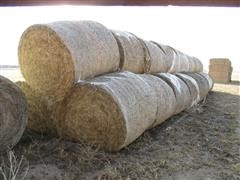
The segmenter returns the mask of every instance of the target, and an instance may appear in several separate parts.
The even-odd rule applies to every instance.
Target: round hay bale
[[[48,24],[44,24],[34,25],[28,28],[22,35],[19,45],[19,62],[22,73],[28,84],[33,88],[50,97],[61,100],[67,91],[72,87],[73,83],[79,80],[93,77],[105,73],[116,71],[118,68],[120,60],[119,52],[117,43],[110,30],[109,30],[104,26],[99,23],[91,21],[61,21]]]
[[[200,93],[198,85],[196,81],[196,80],[189,76],[185,74],[179,73],[174,74],[181,79],[181,80],[185,82],[185,83],[188,87],[191,97],[191,102],[192,102],[189,107],[191,107],[195,105],[200,101],[200,97],[199,95]]]
[[[152,87],[155,91],[157,103],[157,110],[156,119],[153,124],[150,128],[154,127],[160,124],[170,117],[175,114],[176,106],[177,106],[176,99],[173,89],[164,81],[156,76],[143,74],[139,76]]]
[[[192,57],[193,62],[194,60],[195,66],[195,71],[190,71],[193,72],[202,72],[203,70],[203,65],[201,61],[197,58],[196,57]]]
[[[178,72],[187,72],[192,71],[190,68],[190,64],[188,56],[183,53],[182,52],[177,50],[178,55],[180,60],[180,66]]]
[[[142,43],[137,36],[133,34],[128,32],[118,31],[112,30],[112,32],[117,42],[119,47],[120,57],[120,70],[125,71],[130,71],[136,73],[144,73],[145,69],[145,55],[144,48]]]
[[[209,84],[207,79],[201,75],[197,73],[184,73],[186,74],[194,79],[195,79],[196,83],[197,82],[199,88],[199,92],[201,93],[199,93],[200,99],[201,100],[208,94],[209,90]]]
[[[168,72],[172,65],[172,61],[171,56],[168,55],[170,53],[170,55],[173,55],[165,48],[168,48],[166,46],[158,43],[154,41],[149,41],[153,43],[160,48],[160,50],[164,53],[162,57],[164,59],[166,66],[167,72]]]
[[[198,74],[199,74],[206,78],[209,84],[209,91],[211,91],[214,85],[214,83],[212,79],[208,74],[203,72],[199,72]]]
[[[168,68],[168,66],[166,62],[165,55],[164,51],[161,49],[155,44],[149,41],[144,41],[148,50],[150,58],[150,67],[149,72],[151,73],[164,72],[162,73],[167,72]]]
[[[160,78],[164,81],[173,89],[176,99],[176,103],[177,103],[175,111],[175,114],[179,113],[185,109],[189,107],[192,102],[191,101],[191,97],[190,92],[187,86],[181,79],[174,75],[169,73],[159,73],[154,75]]]
[[[162,45],[162,47],[164,50],[166,54],[166,60],[168,63],[169,61],[171,65],[169,69],[168,68],[168,72],[178,72],[178,71],[180,68],[180,61],[179,56],[177,52],[174,48],[170,47],[171,46]]]
[[[60,135],[68,139],[84,142],[90,144],[94,144],[108,151],[116,151],[128,145],[143,133],[147,129],[152,125],[155,120],[157,109],[157,103],[155,91],[138,75],[128,72],[121,72],[97,77],[91,80],[79,83],[74,86],[62,103],[62,108],[60,108],[58,129]]]
[[[27,122],[27,104],[26,99],[24,95],[21,91],[14,83],[7,79],[1,76],[0,77],[0,152],[2,152],[11,148],[19,141],[25,129]]]
[[[15,82],[20,88],[25,95],[27,100],[28,108],[28,119],[27,128],[39,133],[46,134],[56,135],[57,134],[56,127],[55,123],[52,117],[53,107],[48,99],[44,96],[35,90],[30,87],[27,83],[22,81]]]

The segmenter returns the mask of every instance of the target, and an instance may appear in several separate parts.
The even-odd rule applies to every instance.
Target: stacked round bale
[[[164,73],[153,75],[146,75],[135,74],[128,72],[121,72],[100,76],[90,80],[77,83],[71,90],[68,96],[64,99],[59,112],[59,116],[58,131],[60,135],[68,139],[94,144],[109,151],[116,151],[128,145],[141,135],[144,131],[157,125],[165,121],[166,119],[183,110],[190,107],[200,100],[198,93],[202,91],[207,95],[208,91],[202,90],[202,86],[198,84],[198,75],[204,83],[209,84],[207,78],[195,72],[193,77],[185,74],[180,74],[176,75]]]
[[[189,56],[171,47],[154,42],[144,40],[129,32],[113,31],[109,30],[104,26],[96,22],[89,21],[71,22],[66,21],[32,26],[27,29],[22,36],[19,46],[19,63],[27,84],[23,83],[19,84],[27,96],[30,108],[29,127],[35,131],[47,133],[57,131],[59,135],[69,139],[95,144],[109,151],[116,151],[131,143],[146,130],[160,124],[168,118],[199,102],[208,92],[210,88],[209,77],[196,72],[202,72],[202,64],[197,58]],[[191,76],[177,72],[191,72]],[[117,71],[121,72],[108,74]]]
[[[4,77],[0,76],[0,153],[11,148],[18,142],[22,135],[25,129],[27,122],[27,103],[24,95],[20,89],[12,82]]]

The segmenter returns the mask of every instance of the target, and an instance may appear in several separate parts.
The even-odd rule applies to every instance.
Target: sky
[[[20,7],[0,7],[0,65],[18,65],[17,51],[18,45],[21,35],[27,27],[33,24],[45,23],[62,20],[92,20],[100,22],[110,29],[123,30],[129,31],[146,40],[153,40],[163,44],[169,45],[187,54],[198,57],[204,63],[204,69],[207,70],[208,68],[209,59],[215,57],[229,58],[232,62],[234,71],[240,72],[240,8],[208,7],[179,7],[175,6],[155,7],[148,6],[144,7],[98,6],[66,6],[60,6]]]

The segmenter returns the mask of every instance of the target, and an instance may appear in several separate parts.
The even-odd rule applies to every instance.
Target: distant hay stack
[[[19,45],[19,62],[22,73],[28,84],[33,88],[50,97],[54,97],[56,99],[62,100],[65,94],[72,86],[75,81],[93,77],[98,75],[115,71],[118,69],[120,59],[118,47],[116,40],[109,29],[99,23],[90,21],[80,21],[76,22],[64,21],[47,24],[34,25],[28,28],[22,35]]]
[[[144,50],[143,44],[139,38],[135,35],[131,33],[127,32],[111,30],[118,44],[120,55],[120,64],[119,66],[120,70],[125,71],[130,71],[136,73],[144,73],[145,69],[145,54],[146,52]]]
[[[27,127],[32,130],[39,133],[47,134],[56,135],[56,128],[54,120],[52,118],[52,111],[53,111],[52,107],[46,97],[42,95],[38,92],[32,89],[26,82],[19,81],[15,83],[21,88],[27,99],[28,107],[28,120]]]
[[[60,119],[59,126],[59,134],[66,138],[91,144],[95,144],[100,147],[109,151],[117,151],[131,143],[153,124],[155,120],[157,111],[157,103],[155,91],[152,87],[136,74],[125,72],[120,73],[116,73],[97,77],[91,80],[85,82],[81,82],[75,86],[64,100],[59,115]]]
[[[214,82],[219,83],[227,83],[231,81],[232,70],[231,61],[229,59],[223,58],[212,58],[214,59],[210,59],[209,70],[209,74],[212,78]]]
[[[175,114],[179,113],[189,107],[191,103],[191,97],[190,92],[186,84],[179,78],[175,75],[168,73],[159,73],[154,75],[160,78],[166,82],[173,90],[176,98],[177,106],[175,112]]]
[[[1,88],[0,97],[0,152],[2,152],[13,147],[19,140],[21,137],[25,129],[27,122],[27,103],[24,95],[18,87],[12,82],[5,78],[1,76],[0,77],[0,90]]]

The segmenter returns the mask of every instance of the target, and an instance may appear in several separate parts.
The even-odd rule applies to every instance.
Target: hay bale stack
[[[109,151],[116,151],[128,145],[138,137],[155,122],[157,110],[157,105],[156,94],[152,87],[137,75],[129,72],[121,72],[123,73],[118,73],[101,76],[88,81],[78,83],[64,100],[59,115],[60,119],[59,126],[59,134],[69,139],[94,144]]]
[[[7,79],[1,76],[0,77],[0,152],[2,152],[10,148],[11,148],[18,142],[22,135],[25,129],[27,122],[27,103],[24,95],[21,91],[14,83]]]
[[[148,50],[150,58],[150,67],[148,72],[153,73],[163,72],[163,73],[168,71],[168,65],[165,59],[165,54],[163,50],[157,45],[156,44],[149,41],[144,41],[145,44]]]
[[[185,109],[189,107],[192,102],[191,101],[192,98],[191,97],[190,92],[187,86],[181,79],[174,75],[169,73],[159,73],[154,75],[160,78],[166,82],[173,90],[175,95],[177,104],[175,112],[175,114],[179,113]]]
[[[145,56],[146,56],[143,45],[142,40],[135,35],[131,33],[128,32],[118,31],[113,30],[112,32],[118,44],[120,55],[120,64],[119,66],[120,70],[125,71],[130,71],[136,73],[144,73],[146,64],[145,61]]]
[[[16,82],[16,83],[20,88],[25,95],[27,100],[28,108],[28,119],[27,128],[39,133],[46,134],[57,135],[56,126],[55,124],[58,122],[55,122],[53,116],[52,118],[52,114],[54,110],[54,106],[49,99],[33,89],[25,82],[21,81]]]
[[[153,124],[150,128],[154,127],[160,124],[170,117],[174,115],[177,107],[176,97],[175,97],[173,89],[164,81],[156,76],[144,74],[139,76],[154,89],[156,95],[155,97],[157,101],[157,111],[156,118]]]
[[[118,70],[120,59],[118,47],[116,40],[109,29],[99,23],[90,21],[81,21],[77,22],[63,21],[48,24],[44,24],[34,25],[28,28],[22,35],[19,46],[19,63],[23,75],[28,84],[33,88],[50,97],[61,100],[67,91],[72,87],[73,83],[79,80],[94,77],[94,76]]]
[[[198,74],[199,74],[206,78],[208,82],[209,86],[209,91],[211,91],[214,85],[214,83],[211,77],[207,74],[203,72],[199,72]]]
[[[201,100],[206,97],[206,96],[211,88],[210,85],[210,84],[207,78],[206,78],[202,75],[198,73],[184,73],[187,75],[191,77],[197,82],[199,89],[199,94],[200,100]]]
[[[214,82],[221,83],[227,83],[231,81],[232,69],[231,65],[231,61],[229,59],[223,58],[212,58],[214,59],[210,59],[209,71],[209,75],[212,77]]]
[[[187,85],[190,92],[191,102],[193,103],[189,104],[189,107],[191,107],[197,104],[200,100],[200,94],[199,96],[200,92],[199,87],[195,79],[185,74],[181,73],[176,73],[175,75],[178,77],[183,81],[184,81],[186,85]]]

